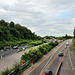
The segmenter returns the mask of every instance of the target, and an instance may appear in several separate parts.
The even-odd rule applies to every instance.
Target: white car
[[[66,42],[66,46],[70,45],[68,44],[70,43]]]
[[[25,50],[24,46],[23,48],[22,46],[21,50]]]

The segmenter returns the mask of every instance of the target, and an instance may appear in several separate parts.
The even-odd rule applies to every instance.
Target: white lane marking
[[[41,74],[44,69],[48,64],[53,56],[58,50],[50,57],[50,58],[46,64],[41,71],[39,75]]]
[[[73,66],[70,55],[70,51],[68,49],[68,53],[71,65],[73,71]]]

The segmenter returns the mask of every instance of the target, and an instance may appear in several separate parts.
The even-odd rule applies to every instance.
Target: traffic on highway
[[[63,61],[64,58],[63,58],[65,54],[69,47],[70,40],[66,40],[68,41],[65,41],[61,43],[49,52],[49,53],[44,56],[44,58],[42,58],[35,64],[37,65],[33,65],[32,68],[27,69],[22,75],[57,75],[60,67],[62,65]]]

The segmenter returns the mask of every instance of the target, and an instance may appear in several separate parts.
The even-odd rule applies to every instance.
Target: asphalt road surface
[[[24,46],[20,46],[19,45],[18,49],[12,49],[14,48],[8,49],[6,50],[8,51],[0,51],[0,59],[5,57],[14,53],[17,53],[18,51],[19,50],[23,47],[24,47],[24,48],[28,46],[28,44]]]
[[[42,58],[32,66],[23,72],[21,75],[42,75],[43,71],[49,69],[47,70],[52,70],[53,74],[54,75],[55,75],[56,72],[59,64],[62,58],[63,57],[59,57],[58,54],[62,51],[64,54],[67,48],[65,50],[66,41],[65,41],[63,42],[53,49]],[[69,41],[71,40],[66,40]]]
[[[75,75],[75,70],[73,70],[73,67],[70,54],[70,49],[69,49],[65,57],[64,58],[62,67],[61,67],[58,75]],[[72,45],[70,45],[70,46],[72,50]],[[73,58],[74,58],[74,57],[73,56]],[[74,59],[74,61],[75,61],[75,60]]]
[[[24,51],[18,52],[19,53],[14,53],[11,55],[5,56],[3,59],[3,56],[1,60],[0,58],[0,72],[7,68],[8,66],[8,68],[12,68],[14,64],[19,63],[21,59],[21,56],[26,52],[30,52],[28,51],[32,48],[29,48]],[[33,48],[37,48],[39,46],[33,46],[35,47],[31,47]]]

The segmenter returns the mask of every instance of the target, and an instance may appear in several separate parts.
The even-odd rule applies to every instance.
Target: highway
[[[62,51],[65,55],[65,51],[68,49],[66,47],[65,49],[66,41],[65,41],[63,42],[54,48],[42,58],[38,61],[31,67],[22,73],[21,75],[42,75],[42,73],[46,70],[50,70],[54,73],[52,74],[55,75],[56,72],[58,68],[60,61],[61,63],[62,57],[59,57],[58,54]],[[68,41],[70,41],[69,39]]]

